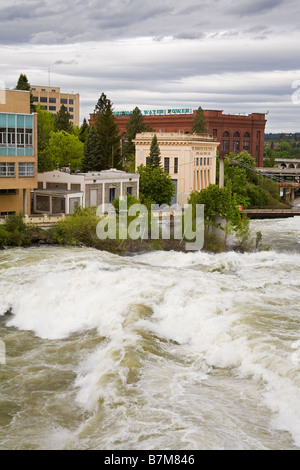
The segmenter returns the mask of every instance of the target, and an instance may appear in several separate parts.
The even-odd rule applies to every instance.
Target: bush
[[[8,215],[5,220],[5,224],[0,226],[0,245],[5,246],[25,246],[31,244],[31,227],[24,223],[22,215]]]
[[[73,245],[79,243],[85,244],[92,247],[97,241],[96,228],[99,221],[95,209],[89,208],[77,208],[72,215],[68,216],[63,220],[58,222],[51,232],[53,240],[61,244]]]

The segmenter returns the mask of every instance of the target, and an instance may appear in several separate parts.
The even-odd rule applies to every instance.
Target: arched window
[[[236,131],[233,135],[234,138],[239,138],[240,136],[239,132]]]
[[[228,138],[229,137],[229,133],[226,131],[224,132],[223,133],[223,137]]]
[[[250,138],[250,136],[249,132],[245,132],[244,134],[244,138]]]

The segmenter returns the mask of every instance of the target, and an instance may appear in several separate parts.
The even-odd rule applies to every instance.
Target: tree
[[[111,106],[111,102],[103,92],[102,93],[95,106],[94,111],[95,114],[104,113],[106,112],[107,108]]]
[[[156,134],[155,133],[153,137],[151,143],[149,156],[147,166],[148,164],[151,168],[155,168],[160,166],[161,158],[160,150],[159,147]]]
[[[45,152],[46,147],[47,148],[51,134],[54,130],[54,124],[55,116],[51,113],[43,109],[39,103],[36,107],[37,117],[37,132],[38,154],[38,171],[41,172],[48,171],[52,170],[52,160],[48,152]]]
[[[175,186],[170,175],[166,172],[160,166],[153,168],[148,165],[140,165],[138,168],[138,172],[140,176],[139,184],[140,196],[141,203],[149,206],[151,204],[166,204],[170,205],[173,196],[175,191]]]
[[[92,125],[90,129],[86,140],[84,144],[84,155],[81,168],[83,172],[94,171],[100,171],[104,168],[104,164],[102,156],[100,143],[98,134],[95,125]]]
[[[200,106],[197,110],[193,120],[193,125],[189,133],[204,134],[208,132],[207,127],[206,120],[203,109]]]
[[[35,106],[33,103],[33,96],[31,91],[31,87],[26,75],[24,74],[20,74],[15,90],[21,90],[30,91],[30,113],[35,112]]]
[[[116,124],[112,109],[112,106],[110,100],[106,100],[106,105],[101,112],[98,113],[94,124],[97,131],[98,136],[101,159],[103,163],[103,170],[111,168],[121,168],[122,164],[120,146],[119,129]]]
[[[86,118],[84,118],[83,122],[79,130],[79,134],[78,136],[80,141],[82,142],[86,142],[89,132],[90,128],[89,124],[87,122]]]
[[[55,131],[62,131],[62,130],[68,133],[72,133],[73,129],[72,123],[70,121],[70,114],[67,110],[67,109],[63,104],[55,117],[55,123],[54,128],[55,126]]]
[[[51,159],[52,167],[53,169],[57,166],[62,167],[66,167],[70,166],[71,171],[74,171],[80,168],[83,157],[83,150],[84,144],[75,136],[63,130],[56,132],[52,132],[50,137],[49,142],[45,151],[47,154],[49,159]]]
[[[127,141],[123,147],[122,152],[122,156],[125,162],[135,159],[135,145],[133,141],[137,133],[144,132],[151,129],[144,124],[144,118],[139,108],[135,106],[135,108],[130,116],[128,121],[126,125]]]

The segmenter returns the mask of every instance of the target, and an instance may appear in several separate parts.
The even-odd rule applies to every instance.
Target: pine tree
[[[159,147],[156,134],[154,134],[151,144],[149,158],[148,156],[148,161],[147,165],[148,165],[153,168],[159,167],[160,165],[161,156]]]
[[[55,131],[59,131],[64,130],[65,132],[72,133],[73,129],[72,123],[70,121],[70,114],[67,110],[67,108],[63,105],[62,105],[55,118]]]
[[[193,121],[193,125],[189,133],[204,134],[208,132],[207,127],[206,120],[203,109],[200,106],[197,111]]]
[[[137,133],[144,132],[149,129],[144,123],[144,119],[142,114],[139,108],[135,107],[126,125],[127,141],[124,146],[122,150],[122,155],[125,162],[129,161],[133,157],[135,156],[135,145],[133,141]]]
[[[116,168],[121,168],[122,164],[120,147],[120,143],[119,130],[115,122],[115,119],[113,114],[111,102],[108,99],[108,103],[105,111],[98,113],[95,123],[98,135],[100,148],[101,148],[101,155],[103,159],[103,169]]]
[[[106,95],[102,92],[102,93],[96,105],[95,104],[94,112],[95,114],[104,113],[111,104],[110,100],[108,99]]]
[[[89,126],[87,122],[86,118],[84,118],[83,122],[80,128],[78,137],[81,142],[85,142],[87,139],[89,132],[90,127]]]
[[[101,148],[99,142],[99,138],[97,130],[94,124],[90,128],[88,136],[84,144],[84,156],[82,160],[82,172],[95,171],[101,171],[104,167],[103,161],[101,153]]]
[[[30,113],[35,112],[35,106],[33,103],[33,96],[31,91],[31,87],[26,75],[24,74],[20,74],[15,90],[21,90],[30,91]]]

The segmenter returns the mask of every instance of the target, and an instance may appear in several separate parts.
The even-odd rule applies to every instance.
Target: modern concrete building
[[[179,203],[182,206],[186,203],[191,192],[194,190],[198,191],[216,183],[216,154],[219,143],[213,135],[207,135],[185,134],[178,132],[161,132],[156,134],[161,156],[161,162],[163,169],[170,174],[175,185],[176,191],[171,204]],[[134,142],[136,149],[136,159],[135,164],[137,169],[140,164],[146,165],[149,156],[151,143],[155,133],[149,132],[145,132],[136,135]]]
[[[225,114],[220,110],[204,110],[208,133],[214,135],[219,143],[218,150],[221,157],[231,152],[236,153],[246,150],[255,158],[257,166],[263,166],[264,142],[264,134],[266,122],[265,115],[260,113],[242,114]],[[149,126],[156,132],[180,132],[184,134],[189,133],[193,125],[194,118],[197,111],[188,108],[180,109],[175,108],[163,110],[162,109],[143,111],[145,125]],[[120,138],[123,143],[127,138],[126,130],[126,126],[131,114],[130,112],[115,112],[115,121],[120,130]],[[91,113],[89,122],[92,124],[95,116]]]
[[[37,115],[30,113],[30,91],[8,90],[1,90],[0,99],[0,216],[23,213],[25,215],[30,213],[30,191],[37,187]]]
[[[135,173],[128,173],[114,169],[99,172],[77,173],[71,173],[66,169],[61,169],[38,174],[38,187],[33,194],[33,212],[47,214],[72,214],[76,207],[97,207],[103,204],[108,205],[116,198],[123,197],[128,193],[136,197],[139,195],[139,175]]]
[[[61,106],[64,105],[69,113],[70,115],[70,120],[74,125],[79,126],[79,93],[63,93],[60,91],[60,87],[46,86],[42,86],[32,85],[31,88],[33,99],[34,104],[40,103],[48,112],[55,114],[59,111]]]

